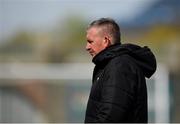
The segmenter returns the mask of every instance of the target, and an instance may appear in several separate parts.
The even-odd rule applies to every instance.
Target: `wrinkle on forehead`
[[[107,31],[106,27],[102,26],[92,26],[94,27],[89,27],[91,28],[87,29],[87,34],[91,33],[92,34],[96,36],[99,35],[97,36],[102,36],[107,35]]]

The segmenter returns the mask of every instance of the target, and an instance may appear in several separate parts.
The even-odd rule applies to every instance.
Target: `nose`
[[[86,45],[86,50],[89,51],[90,49],[90,44],[88,42]]]

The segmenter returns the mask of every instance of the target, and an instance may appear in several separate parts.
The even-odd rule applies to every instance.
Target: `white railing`
[[[93,69],[94,65],[90,63],[72,63],[66,64],[68,63],[56,64],[28,64],[10,63],[6,63],[4,64],[0,64],[0,79],[56,79],[65,80],[74,79],[72,80],[81,79],[91,79]]]
[[[53,64],[28,64],[10,63],[6,63],[4,64],[0,64],[0,80],[3,79],[12,79],[10,80],[17,79],[38,79],[47,80],[51,79],[60,80],[74,80],[69,82],[73,84],[75,80],[87,80],[91,80],[92,75],[94,66],[94,64],[90,63],[73,63]],[[169,79],[169,75],[168,70],[165,65],[161,64],[158,64],[157,70],[155,74],[152,76],[151,80],[155,80],[154,81],[154,87],[153,91],[154,96],[148,100],[154,102],[150,102],[149,107],[154,113],[154,118],[155,116],[154,122],[169,122],[170,120],[170,106]],[[88,85],[86,81],[84,81],[83,84]],[[12,80],[10,83],[17,83],[17,81],[13,82]],[[0,81],[0,85],[3,85],[3,82]],[[150,81],[148,78],[146,83],[150,83],[148,81]],[[63,83],[60,81],[56,83]],[[26,83],[25,80],[24,83]]]

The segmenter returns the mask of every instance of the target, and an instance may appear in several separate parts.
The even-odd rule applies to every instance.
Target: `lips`
[[[92,55],[93,55],[93,52],[88,52]]]
[[[94,53],[93,51],[89,51],[89,55],[90,53],[93,57]]]

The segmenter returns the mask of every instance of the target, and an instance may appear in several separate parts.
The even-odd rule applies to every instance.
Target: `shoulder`
[[[107,65],[107,69],[109,69],[113,71],[117,71],[115,70],[123,72],[129,71],[128,72],[136,73],[136,72],[138,68],[138,67],[135,63],[133,59],[133,58],[128,55],[123,55],[116,57],[109,61],[109,63]]]
[[[138,72],[137,68],[135,64],[131,58],[131,57],[127,55],[124,55],[113,58],[110,62],[109,60],[109,62],[105,68],[103,84],[105,86],[113,86],[119,88],[124,91],[128,92],[129,93],[133,93],[135,90],[138,78]]]

